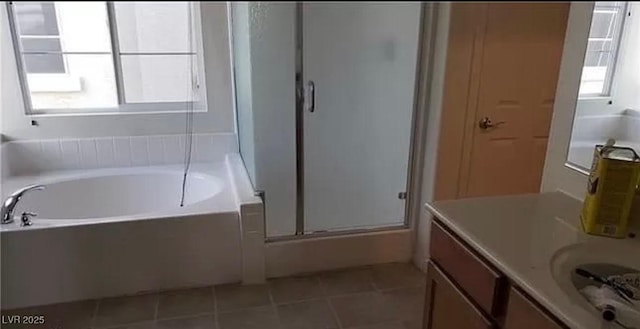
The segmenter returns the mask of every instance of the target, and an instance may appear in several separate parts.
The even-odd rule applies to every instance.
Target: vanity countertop
[[[476,198],[434,202],[426,205],[427,209],[451,230],[503,273],[514,283],[571,328],[582,329],[602,328],[602,322],[597,313],[589,310],[590,306],[577,293],[569,283],[559,284],[554,278],[551,262],[555,254],[563,248],[578,244],[586,244],[623,245],[627,247],[637,248],[638,252],[631,257],[640,257],[640,239],[613,239],[588,235],[582,232],[579,216],[582,202],[560,192],[549,193],[495,197]]]

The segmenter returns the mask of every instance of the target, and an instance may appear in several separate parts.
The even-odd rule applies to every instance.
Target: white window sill
[[[587,94],[583,95],[579,95],[578,97],[578,100],[590,100],[595,101],[599,100],[606,101],[611,100],[611,96],[605,95],[598,95],[594,94],[592,95]]]
[[[627,108],[624,112],[624,115],[634,117],[640,117],[640,110],[638,109]]]
[[[149,103],[127,104],[123,104],[119,106],[98,108],[66,108],[34,109],[28,114],[42,117],[57,116],[104,116],[121,115],[176,114],[184,114],[188,112],[187,109],[191,109],[195,113],[207,113],[206,106],[202,103],[172,102],[164,103]]]
[[[35,93],[64,92],[78,92],[82,91],[81,81],[79,77],[66,74],[28,74],[27,78],[30,92]]]

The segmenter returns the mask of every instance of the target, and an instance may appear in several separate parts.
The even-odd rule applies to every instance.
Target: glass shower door
[[[306,87],[305,105],[302,113],[303,129],[303,203],[304,233],[403,225],[406,200],[400,196],[406,190],[420,26],[421,7],[420,3],[303,3],[301,8],[302,58],[302,80]]]

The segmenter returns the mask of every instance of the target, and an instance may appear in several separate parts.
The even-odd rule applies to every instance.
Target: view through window
[[[626,2],[608,2],[604,1],[595,3],[591,26],[590,30],[579,92],[580,96],[605,96],[609,94],[612,79],[615,68],[616,57],[621,35],[626,8]]]
[[[28,111],[37,112],[126,111],[150,110],[155,111],[184,109],[183,104],[196,101],[198,95],[194,91],[198,86],[198,37],[199,29],[192,2],[11,2],[12,22]]]

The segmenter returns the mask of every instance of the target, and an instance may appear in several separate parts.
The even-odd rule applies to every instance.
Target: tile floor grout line
[[[399,324],[401,328],[405,328],[403,321],[399,320],[390,320],[392,321],[387,321],[374,323],[361,325],[347,327],[345,328],[340,328],[343,329],[366,329],[374,327],[376,327],[389,324]]]
[[[156,302],[154,312],[154,316],[153,318],[154,322],[157,322],[160,303],[160,293],[156,293]]]
[[[377,291],[379,292],[384,293],[391,291],[399,290],[404,289],[409,289],[422,288],[425,286],[421,284],[416,285],[398,286],[397,287],[381,289]]]
[[[96,304],[90,321],[91,323],[90,327],[94,327],[95,322],[98,315],[100,303],[102,300],[102,298],[100,298],[96,300]]]
[[[267,292],[269,297],[270,305],[274,312],[275,313],[279,328],[283,328],[283,326],[280,315],[277,305],[274,301],[273,294],[272,296],[271,286],[267,280],[265,280],[265,284],[267,285]]]
[[[229,310],[221,311],[220,314],[226,315],[226,314],[249,310],[260,308],[264,308],[273,305],[277,305],[275,304],[270,303],[261,305],[245,307],[231,309]],[[277,304],[278,306],[283,304]]]
[[[274,300],[272,292],[271,285],[268,280],[265,280],[265,284],[267,287],[267,291],[269,298],[269,300],[272,305],[276,305],[275,301]]]
[[[185,319],[199,317],[209,315],[214,315],[216,324],[217,326],[217,317],[215,303],[214,299],[214,310],[210,312],[204,312],[189,314],[174,316],[163,318],[158,318],[158,313],[160,298],[158,293],[153,319],[149,320],[137,321],[129,323],[113,324],[115,325],[98,326],[92,325],[91,328],[94,329],[112,329],[137,325],[151,323],[156,323],[160,321],[171,320]],[[97,312],[97,306],[94,312],[98,313]],[[94,319],[91,323],[93,324]]]
[[[284,302],[276,303],[274,302],[273,304],[277,306],[288,305],[302,303],[307,302],[323,300],[329,296],[322,296],[320,297],[314,297],[307,299],[297,300]]]
[[[271,305],[270,305],[276,317],[276,320],[279,328],[283,328],[284,327],[281,320],[280,315],[278,311],[278,309],[276,305],[272,303]]]
[[[371,290],[367,291],[363,291],[346,293],[331,295],[324,296],[327,298],[341,298],[353,296],[379,292],[379,291],[374,290]]]
[[[373,277],[374,276],[372,272],[372,276],[369,279],[374,291],[375,291],[379,292],[380,290]],[[373,273],[373,270],[372,271]]]
[[[184,319],[199,317],[210,315],[214,315],[214,311],[210,311],[212,312],[203,312],[190,314],[173,316],[164,318],[158,318],[154,320],[150,320],[152,321],[159,322],[167,320],[171,320]],[[134,323],[133,324],[139,323],[150,322],[148,321],[143,321]]]
[[[330,297],[326,297],[325,299],[332,314],[337,324],[338,328],[338,329],[342,329],[343,327],[343,326],[339,317],[336,311],[331,302]]]
[[[116,329],[139,325],[144,324],[154,324],[157,322],[153,320],[145,320],[147,321],[142,321],[127,323],[116,324],[103,326],[92,326],[91,329]]]
[[[219,318],[220,318],[219,314],[218,305],[218,300],[216,291],[215,286],[211,286],[211,288],[212,296],[214,304],[214,321],[215,327],[216,329],[220,329]]]

